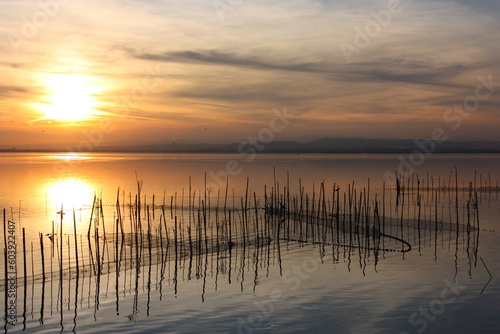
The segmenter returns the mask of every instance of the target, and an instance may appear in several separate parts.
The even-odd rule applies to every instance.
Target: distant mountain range
[[[472,141],[447,141],[443,143],[434,143],[435,146],[428,142],[426,146],[418,145],[416,140],[378,139],[352,138],[332,138],[327,137],[303,143],[296,141],[274,141],[266,144],[262,143],[253,144],[241,143],[216,144],[163,142],[134,145],[121,145],[117,144],[92,147],[92,152],[135,152],[147,153],[151,152],[164,153],[245,153],[253,149],[257,152],[276,153],[409,153],[415,150],[431,150],[438,153],[500,153],[500,142]],[[0,152],[68,152],[68,150],[62,147],[51,146],[50,148],[20,148],[0,149]],[[75,147],[77,145],[69,145]]]

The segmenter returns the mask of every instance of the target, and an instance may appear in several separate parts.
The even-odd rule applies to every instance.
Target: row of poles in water
[[[216,277],[221,273],[227,276],[228,284],[234,279],[233,270],[239,268],[236,277],[244,288],[245,261],[252,259],[255,266],[254,290],[258,283],[258,269],[266,268],[267,275],[274,258],[282,271],[280,243],[304,245],[319,245],[321,259],[325,258],[330,248],[332,262],[348,259],[349,271],[352,255],[358,255],[360,267],[364,272],[368,259],[373,255],[375,268],[382,253],[395,252],[405,253],[411,249],[411,230],[420,250],[422,237],[431,230],[437,235],[438,230],[444,231],[444,221],[449,220],[447,227],[457,233],[457,248],[459,231],[467,232],[467,253],[477,256],[479,228],[478,190],[491,192],[492,188],[476,188],[473,183],[459,189],[457,172],[454,190],[450,179],[448,186],[442,186],[438,178],[438,187],[432,188],[427,176],[427,184],[416,175],[406,178],[396,174],[397,186],[394,190],[382,186],[382,193],[371,194],[370,184],[358,190],[353,183],[345,186],[347,190],[343,191],[335,183],[328,192],[324,181],[319,185],[318,193],[314,185],[311,193],[306,193],[299,178],[299,193],[291,196],[289,177],[283,189],[275,179],[269,193],[265,185],[263,197],[250,192],[248,178],[244,196],[229,195],[229,181],[224,190],[218,190],[216,198],[207,188],[202,192],[192,191],[190,179],[188,196],[173,194],[168,200],[164,193],[162,204],[156,204],[154,195],[150,204],[142,193],[142,183],[137,181],[137,194],[129,196],[129,202],[125,204],[125,193],[118,191],[114,207],[112,227],[107,221],[102,199],[95,197],[91,208],[87,233],[82,235],[74,209],[72,222],[68,223],[62,206],[59,212],[59,224],[52,223],[52,233],[39,233],[38,241],[30,241],[31,249],[26,246],[25,228],[22,228],[23,272],[16,284],[24,286],[24,315],[26,311],[27,286],[30,279],[33,287],[37,281],[42,284],[41,319],[43,315],[45,283],[59,280],[57,301],[63,323],[63,305],[70,307],[70,299],[64,300],[63,286],[74,280],[78,290],[80,280],[88,277],[95,280],[96,312],[98,308],[101,275],[114,273],[118,307],[118,294],[120,283],[125,292],[127,275],[121,275],[122,269],[130,274],[129,291],[135,291],[136,304],[141,270],[148,268],[147,290],[149,299],[152,266],[156,266],[157,272],[156,286],[161,290],[168,266],[169,281],[177,295],[179,276],[183,279],[204,278],[202,299],[204,299],[209,254],[213,265],[215,257]],[[441,192],[450,197],[455,189],[455,217],[452,222],[452,209],[446,218],[444,202],[438,207]],[[8,223],[4,209],[5,271],[6,283],[11,273],[8,269]],[[470,232],[477,234],[470,253]],[[459,190],[463,195],[465,203],[459,210]],[[8,307],[8,289],[6,284],[6,320]],[[46,249],[47,236],[50,241],[50,255]],[[79,292],[75,290],[75,311]],[[39,253],[39,260],[35,261],[35,253]],[[136,307],[130,318],[138,311]]]

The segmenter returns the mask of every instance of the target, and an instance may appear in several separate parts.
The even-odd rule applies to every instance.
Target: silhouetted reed
[[[364,273],[371,257],[375,268],[387,253],[399,253],[403,257],[409,251],[421,252],[433,243],[436,258],[438,242],[455,242],[457,250],[460,244],[467,253],[472,267],[476,263],[479,240],[479,202],[482,196],[498,191],[498,185],[493,187],[489,173],[484,185],[480,174],[478,186],[475,178],[459,186],[457,169],[453,176],[449,175],[447,181],[427,175],[423,179],[417,174],[396,176],[396,189],[385,187],[374,191],[369,178],[366,187],[357,188],[353,182],[341,188],[336,182],[329,188],[325,182],[312,185],[312,191],[308,193],[300,178],[298,193],[292,194],[288,172],[285,184],[281,186],[274,173],[273,187],[264,186],[263,194],[250,190],[250,179],[246,180],[245,190],[242,196],[230,195],[228,178],[225,187],[215,193],[208,190],[199,191],[192,188],[190,179],[187,193],[180,196],[175,192],[169,196],[164,192],[162,202],[154,195],[146,197],[142,192],[142,183],[137,179],[137,194],[130,193],[126,202],[126,192],[117,191],[115,204],[105,208],[104,199],[94,196],[90,210],[85,244],[79,231],[74,208],[72,235],[64,239],[65,213],[61,207],[58,227],[52,221],[52,233],[46,234],[49,239],[51,252],[45,252],[44,234],[38,231],[39,245],[31,243],[31,249],[26,248],[25,231],[23,227],[23,272],[17,284],[23,284],[25,298],[28,282],[42,285],[40,324],[44,323],[45,284],[59,281],[57,304],[63,328],[63,309],[74,307],[74,328],[76,328],[78,301],[83,308],[84,289],[88,290],[89,306],[92,289],[94,296],[94,313],[99,309],[99,295],[102,289],[101,282],[102,275],[115,275],[116,312],[120,313],[119,296],[128,292],[134,294],[134,305],[130,319],[136,319],[141,276],[148,295],[148,313],[151,289],[158,289],[162,296],[164,284],[172,284],[174,294],[178,294],[180,282],[194,278],[203,280],[202,302],[205,298],[207,275],[215,269],[215,289],[220,276],[226,276],[229,285],[236,279],[244,289],[245,273],[251,270],[254,290],[258,284],[260,270],[266,269],[267,276],[274,257],[282,272],[281,247],[317,247],[322,261],[329,255],[335,264],[345,259],[349,271],[356,257],[360,268]],[[3,213],[4,229],[5,265],[7,260],[6,209]],[[459,242],[458,234],[464,236],[463,243]],[[64,292],[63,286],[69,286],[68,293]],[[57,268],[53,268],[52,261],[57,261]],[[71,280],[77,284],[71,289]],[[70,298],[74,298],[74,303],[70,306]],[[31,264],[26,258],[31,254]],[[50,257],[50,269],[46,257]]]

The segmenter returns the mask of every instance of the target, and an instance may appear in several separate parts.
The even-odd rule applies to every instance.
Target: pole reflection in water
[[[26,248],[23,227],[23,276],[24,294],[22,302],[24,329],[45,326],[50,302],[50,318],[54,319],[53,304],[55,299],[61,333],[69,327],[67,323],[71,318],[71,331],[77,334],[79,311],[92,309],[94,321],[99,322],[100,299],[108,296],[109,282],[114,282],[114,307],[117,316],[126,311],[128,321],[139,321],[141,309],[145,302],[146,318],[150,316],[152,298],[157,290],[161,302],[167,292],[179,297],[183,282],[195,279],[201,281],[200,301],[205,304],[212,285],[215,292],[221,291],[220,279],[230,285],[237,281],[242,294],[249,285],[254,295],[263,277],[270,277],[275,266],[282,276],[287,267],[282,258],[282,252],[298,249],[310,252],[323,264],[338,265],[344,262],[349,273],[357,266],[363,275],[367,275],[367,267],[372,266],[376,274],[384,260],[398,256],[405,262],[408,251],[427,256],[426,249],[432,249],[433,260],[437,261],[440,248],[454,251],[456,278],[460,253],[465,251],[469,265],[468,272],[471,277],[478,260],[479,232],[479,204],[481,193],[472,188],[458,189],[458,178],[455,189],[422,188],[419,182],[405,185],[399,184],[396,190],[385,189],[374,194],[370,186],[358,189],[351,183],[343,193],[335,183],[330,191],[323,182],[309,194],[301,187],[299,194],[290,194],[288,183],[280,189],[279,181],[260,197],[256,192],[250,193],[248,179],[245,197],[228,196],[227,186],[224,195],[199,192],[191,189],[179,199],[177,193],[167,197],[165,192],[162,204],[155,203],[155,196],[149,204],[139,181],[136,195],[126,196],[118,190],[115,204],[108,206],[95,193],[92,205],[88,205],[88,226],[77,220],[76,209],[86,207],[80,197],[68,197],[69,202],[81,204],[67,212],[62,205],[52,234],[38,233],[39,242],[31,243],[31,249]],[[89,196],[89,188],[73,179],[52,186],[48,194],[77,190]],[[133,300],[131,309],[124,311],[121,302],[131,296]],[[26,320],[28,310],[33,314],[38,311],[38,324]],[[7,324],[8,313],[5,309],[5,333],[18,329]],[[51,285],[58,280],[56,296]],[[27,284],[33,285],[28,299]],[[58,262],[57,271],[53,266],[53,260]],[[67,221],[71,211],[73,223]],[[50,255],[50,266],[46,258],[45,254]]]

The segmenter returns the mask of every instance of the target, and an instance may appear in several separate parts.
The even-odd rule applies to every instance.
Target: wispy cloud
[[[300,72],[319,72],[325,70],[318,67],[321,64],[309,63],[288,64],[282,63],[275,63],[259,59],[258,55],[247,57],[225,52],[213,50],[195,51],[183,51],[165,52],[160,54],[144,53],[140,54],[132,52],[133,56],[139,59],[148,60],[194,64],[198,64],[222,66],[232,66],[260,70],[274,70]]]
[[[14,95],[16,95],[23,94],[28,92],[28,89],[24,88],[25,87],[7,86],[0,86],[0,97],[10,97]]]
[[[313,62],[305,63],[290,63],[287,59],[277,60],[266,59],[258,54],[243,56],[232,53],[214,50],[165,52],[156,54],[152,53],[138,53],[134,50],[127,50],[133,57],[144,60],[211,66],[234,67],[243,70],[254,70],[267,71],[271,77],[274,73],[268,71],[289,72],[302,72],[306,74],[315,74],[335,81],[356,83],[377,82],[398,82],[428,85],[445,86],[459,88],[466,88],[470,86],[452,81],[469,68],[465,64],[443,65],[437,65],[432,62],[418,62],[400,58],[396,59],[375,59],[369,62],[363,62],[346,65],[342,63]],[[218,91],[210,96],[225,99],[231,99],[237,96],[225,90],[219,90],[215,84],[207,90]],[[255,89],[246,90],[248,100],[256,99]],[[266,94],[261,94],[262,99],[266,99]]]
[[[461,101],[474,90],[479,76],[493,75],[495,81],[500,81],[499,40],[500,2],[495,0],[438,0],[402,1],[404,9],[348,64],[338,46],[342,42],[353,43],[356,32],[374,19],[372,13],[386,9],[387,0],[337,1],[333,0],[243,1],[230,20],[221,20],[211,1],[101,1],[69,2],[15,52],[7,36],[12,33],[22,36],[25,22],[22,17],[30,18],[41,8],[37,0],[16,1],[2,1],[0,51],[0,96],[3,106],[0,123],[29,132],[40,130],[29,120],[40,119],[40,113],[32,105],[46,100],[49,93],[44,75],[78,74],[93,78],[99,83],[99,91],[93,95],[104,115],[115,121],[126,112],[127,118],[118,122],[125,130],[116,133],[126,138],[135,125],[135,134],[151,138],[186,128],[203,128],[205,124],[231,130],[220,134],[236,136],[242,131],[266,122],[273,107],[284,104],[291,110],[305,111],[290,128],[289,137],[299,133],[302,137],[333,135],[328,130],[335,128],[335,135],[368,135],[382,137],[426,136],[438,120],[442,111],[455,101]],[[139,105],[129,109],[116,103],[124,97],[139,94],[150,67],[162,68],[157,75],[163,82],[154,92],[149,92]],[[474,129],[460,128],[481,136],[492,123],[484,120],[482,112],[491,118],[499,103],[495,93],[474,116]],[[378,125],[370,129],[369,123]]]

